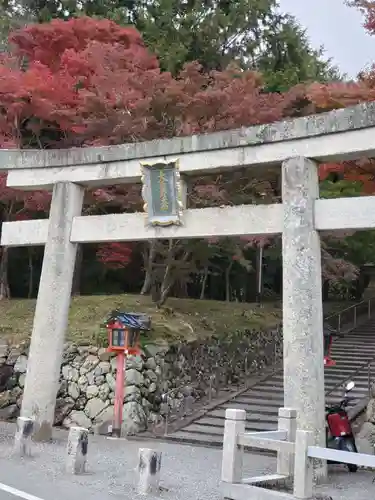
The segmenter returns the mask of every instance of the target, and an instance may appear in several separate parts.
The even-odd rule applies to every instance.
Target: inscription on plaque
[[[183,205],[180,175],[178,169],[178,161],[172,162],[160,162],[153,164],[142,164],[143,173],[142,178],[143,187],[142,194],[145,203],[144,208],[148,218],[148,223],[152,225],[169,225],[176,224],[180,226],[181,222]]]

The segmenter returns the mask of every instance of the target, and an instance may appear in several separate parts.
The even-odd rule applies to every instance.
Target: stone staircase
[[[278,409],[283,406],[283,373],[281,369],[266,377],[253,386],[238,393],[231,399],[220,403],[195,419],[189,419],[185,425],[178,426],[175,431],[168,434],[162,438],[168,441],[181,442],[198,445],[221,446],[223,438],[225,412],[227,408],[245,409],[247,413],[246,430],[251,431],[276,430]],[[337,366],[325,368],[325,378],[326,400],[328,404],[340,401],[343,394],[343,387],[346,381],[352,380],[357,384],[352,393],[353,401],[349,404],[352,408],[368,396],[369,378],[372,382],[372,374],[375,378],[375,318],[372,318],[347,334],[334,340],[332,350],[332,358],[337,362]]]

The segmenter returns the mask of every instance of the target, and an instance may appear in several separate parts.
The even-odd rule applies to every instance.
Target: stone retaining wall
[[[168,346],[146,345],[141,356],[128,358],[126,369],[126,385],[124,401],[124,432],[131,434],[145,430],[149,423],[156,423],[161,420],[168,409],[162,401],[162,395],[166,393],[170,396],[165,399],[169,408],[173,409],[179,405],[188,391],[194,400],[202,398],[210,387],[214,391],[231,384],[235,384],[244,379],[244,375],[261,371],[263,367],[281,359],[282,353],[282,336],[280,327],[267,332],[251,331],[233,334],[226,337],[212,337],[206,340]],[[67,344],[64,350],[60,386],[57,397],[55,424],[65,426],[78,425],[94,430],[103,431],[112,420],[116,371],[116,359],[103,348]],[[0,419],[6,420],[15,418],[19,413],[27,366],[28,345],[24,344],[17,346],[0,346]]]

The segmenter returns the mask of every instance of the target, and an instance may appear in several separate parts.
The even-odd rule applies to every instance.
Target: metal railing
[[[155,429],[156,430],[161,427],[164,427],[163,431],[165,435],[167,435],[170,424],[177,420],[183,419],[192,414],[193,410],[193,405],[195,401],[194,392],[194,388],[184,385],[170,390],[162,394],[161,399],[161,408],[160,408],[163,419]]]
[[[175,422],[182,420],[193,414],[194,409],[194,405],[197,401],[201,401],[203,408],[212,403],[213,396],[217,394],[220,388],[220,374],[215,373],[208,376],[200,378],[200,388],[194,387],[193,383],[190,385],[184,384],[161,394],[161,411],[162,419],[158,424],[154,426],[154,431],[158,432],[162,431],[166,436],[171,425]]]
[[[355,328],[361,322],[371,317],[372,313],[375,312],[375,298],[369,298],[330,315],[325,318],[325,321],[329,323],[330,326],[336,330],[338,334],[343,333]]]

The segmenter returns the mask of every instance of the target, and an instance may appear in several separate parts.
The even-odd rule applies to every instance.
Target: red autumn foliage
[[[23,220],[31,219],[33,213],[38,212],[44,212],[48,210],[51,197],[50,193],[46,191],[41,191],[31,192],[14,189],[6,186],[6,174],[0,174],[0,202],[2,206],[2,221]]]
[[[375,34],[375,1],[371,0],[346,0],[346,3],[351,6],[359,9],[363,14],[365,19],[364,24],[365,29],[371,34]]]
[[[168,73],[160,71],[156,58],[147,51],[138,33],[133,28],[123,28],[110,21],[82,17],[65,22],[56,20],[46,24],[31,25],[12,34],[13,58],[3,58],[0,76],[0,105],[7,109],[2,130],[16,146],[29,147],[37,144],[41,147],[64,147],[97,144],[114,144],[212,131],[274,121],[282,118],[286,97],[279,94],[264,94],[260,75],[253,72],[242,72],[236,69],[203,75],[199,64],[189,64],[176,79]],[[17,67],[17,61],[27,58],[27,69]],[[30,131],[31,139],[25,131]]]
[[[315,83],[307,85],[299,85],[289,91],[289,101],[292,107],[287,110],[292,116],[298,109],[298,115],[302,116],[334,110],[352,106],[366,102],[370,102],[375,100],[375,78],[370,74],[364,75],[356,82],[336,82],[328,84]],[[319,178],[324,181],[332,172],[341,173],[344,179],[351,181],[360,181],[363,185],[363,194],[371,194],[375,193],[375,163],[371,160],[367,159],[363,159],[355,162],[351,161],[347,161],[340,164],[332,163],[321,165],[319,167]]]
[[[126,267],[130,263],[132,255],[133,248],[131,244],[115,242],[111,243],[99,245],[96,255],[99,261],[100,261],[109,268],[116,269]]]
[[[146,51],[141,36],[137,30],[131,27],[123,27],[111,21],[103,19],[99,21],[90,17],[83,17],[67,21],[53,20],[49,23],[37,24],[32,24],[20,30],[13,32],[10,36],[10,41],[15,47],[14,54],[19,57],[27,57],[28,60],[37,61],[49,68],[54,72],[58,72],[71,57],[74,62],[76,54],[84,54],[87,49],[91,47],[91,43],[109,46],[120,47],[128,57],[129,61],[140,53],[143,59]],[[158,67],[156,57],[149,55],[150,67]],[[139,62],[136,56],[135,63]]]
[[[319,166],[319,179],[323,181],[324,180],[332,173],[335,173],[342,174],[344,170],[344,165],[342,164],[328,163],[329,164],[324,164]]]

